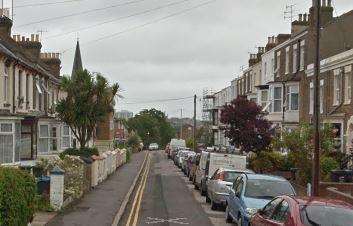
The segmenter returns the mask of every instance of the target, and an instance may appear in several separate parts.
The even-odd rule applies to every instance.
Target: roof
[[[73,67],[72,71],[72,75],[73,75],[78,71],[82,71],[83,69],[81,54],[80,49],[79,41],[77,41],[75,53]]]
[[[258,174],[248,174],[247,177],[249,179],[255,179],[264,180],[281,181],[288,181],[285,178],[277,176],[270,175]]]
[[[40,57],[36,60],[33,59],[33,56],[25,52],[25,50],[15,41],[11,38],[6,38],[0,37],[0,52],[9,57],[30,68],[39,72],[48,77],[53,81],[57,83],[61,82],[60,81],[60,78],[58,78],[50,72],[48,65],[41,61]]]

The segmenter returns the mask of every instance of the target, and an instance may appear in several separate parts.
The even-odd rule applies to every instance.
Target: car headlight
[[[255,208],[246,208],[246,214],[247,214],[251,216],[257,213],[257,209]]]

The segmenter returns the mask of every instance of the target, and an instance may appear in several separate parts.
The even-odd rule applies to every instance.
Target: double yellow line
[[[141,181],[138,188],[135,196],[133,202],[129,216],[127,221],[126,226],[136,226],[137,224],[138,219],[140,210],[141,204],[142,199],[146,184],[149,172],[150,166],[150,162],[151,162],[149,153],[148,152],[147,161],[141,179]]]

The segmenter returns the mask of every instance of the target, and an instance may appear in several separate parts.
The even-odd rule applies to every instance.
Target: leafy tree
[[[141,139],[136,133],[132,132],[129,134],[129,138],[127,139],[127,143],[128,147],[130,147],[133,151],[134,152],[138,152],[140,147],[140,143],[143,141]]]
[[[257,153],[267,149],[270,144],[272,139],[272,135],[270,129],[271,125],[269,121],[264,118],[265,114],[262,111],[261,107],[254,102],[250,101],[245,97],[239,96],[229,104],[224,106],[224,108],[221,113],[221,122],[227,126],[225,130],[225,135],[230,139],[230,143],[234,145],[238,148],[243,152],[253,152]]]
[[[298,182],[304,185],[311,181],[312,163],[312,159],[314,147],[313,139],[314,133],[313,127],[308,124],[301,124],[297,129],[291,130],[284,130],[280,136],[276,137],[273,141],[272,145],[273,149],[279,151],[283,149],[288,150],[288,157],[290,160],[298,170]],[[334,149],[334,134],[330,125],[325,124],[320,131],[320,143],[321,155],[322,163],[325,165],[322,174],[323,177],[327,177],[328,169],[332,169],[336,166],[333,162],[331,158],[325,158],[331,156]]]
[[[60,100],[56,107],[56,109],[59,118],[69,126],[80,143],[80,147],[85,147],[88,141],[92,138],[92,134],[97,124],[105,119],[109,113],[113,110],[114,99],[119,89],[118,84],[109,85],[107,79],[97,72],[93,74],[86,70],[76,72],[75,76],[69,77],[63,77],[61,83],[61,89],[67,93],[67,98]]]
[[[139,113],[132,118],[127,122],[129,129],[136,131],[141,138],[145,146],[147,146],[152,143],[157,143],[161,146],[165,146],[175,135],[175,131],[168,121],[166,115],[162,112],[158,110],[154,109],[144,110]]]

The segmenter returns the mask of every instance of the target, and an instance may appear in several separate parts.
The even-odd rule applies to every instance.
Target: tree
[[[271,125],[269,121],[264,118],[265,114],[262,112],[261,107],[254,102],[250,101],[245,97],[239,96],[229,104],[224,106],[224,108],[221,112],[221,119],[220,121],[226,125],[225,132],[226,137],[230,139],[230,143],[238,148],[240,148],[241,152],[253,152],[257,153],[267,149],[270,144],[272,139],[272,135],[270,129]]]
[[[114,99],[119,89],[118,84],[109,85],[107,79],[97,72],[93,74],[86,70],[81,71],[77,71],[75,75],[70,78],[66,76],[62,78],[61,85],[62,90],[67,93],[66,98],[59,101],[56,107],[56,112],[58,113],[58,117],[69,126],[78,140],[81,148],[85,147],[88,141],[92,138],[92,134],[97,124],[105,119],[109,113],[113,111]]]
[[[152,143],[156,143],[160,144],[163,148],[175,135],[175,131],[168,121],[166,115],[162,112],[158,110],[154,109],[144,110],[139,113],[129,120],[127,124],[130,130],[136,131],[143,141],[144,145],[146,146]]]

